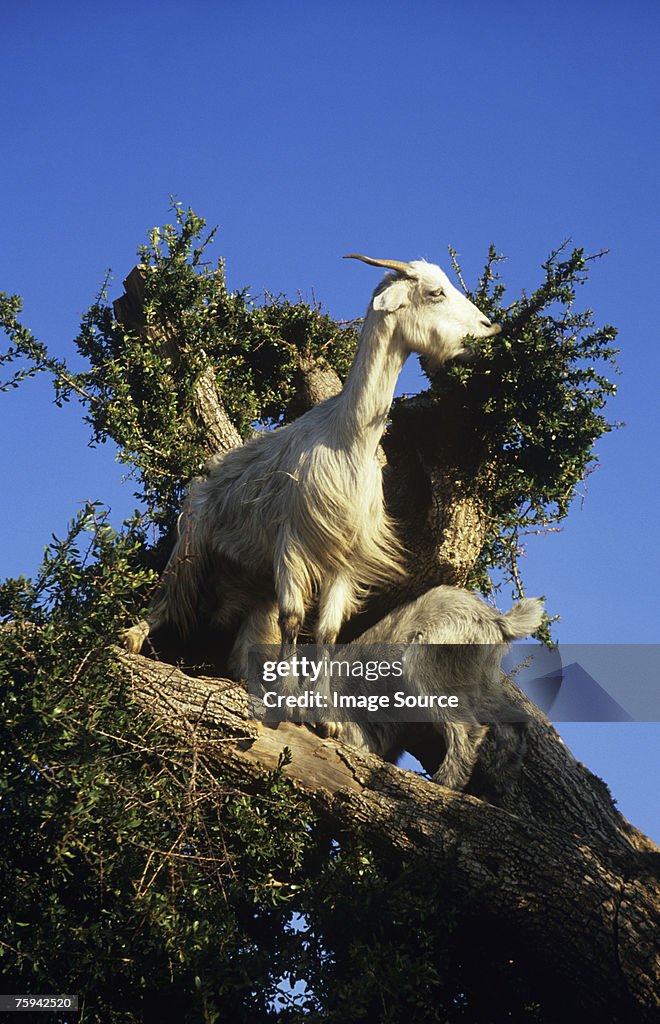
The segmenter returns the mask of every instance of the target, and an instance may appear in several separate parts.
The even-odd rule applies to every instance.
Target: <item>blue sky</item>
[[[376,271],[339,259],[348,250],[399,259],[427,258],[445,264],[448,242],[460,251],[466,279],[474,281],[491,240],[510,257],[504,271],[512,292],[537,283],[543,258],[567,236],[591,251],[611,249],[578,299],[620,330],[620,392],[610,412],[627,426],[600,442],[601,468],[589,478],[562,533],[530,541],[524,572],[529,594],[545,593],[551,613],[560,613],[559,639],[571,643],[658,643],[657,447],[658,417],[657,274],[660,265],[657,220],[660,7],[649,2],[500,3],[281,3],[169,2],[103,5],[26,0],[3,10],[0,69],[5,143],[0,161],[3,206],[0,233],[0,288],[25,297],[25,322],[58,354],[72,358],[72,339],[109,266],[117,295],[149,227],[167,220],[170,193],[221,227],[215,249],[226,258],[230,285],[317,297],[339,318],[361,315],[377,279]],[[0,398],[3,470],[11,483],[1,508],[0,576],[33,571],[52,531],[60,533],[86,497],[108,501],[118,522],[134,503],[109,447],[92,451],[76,405],[57,411],[45,379]],[[660,839],[660,822],[651,807],[660,725],[578,725],[562,728],[576,754],[610,783],[628,817]],[[403,390],[417,390],[420,377],[412,361],[402,377]]]

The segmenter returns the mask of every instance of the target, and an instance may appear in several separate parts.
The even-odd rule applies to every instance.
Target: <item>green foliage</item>
[[[101,1022],[137,1021],[160,1000],[179,1021],[219,1020],[222,1012],[237,1020],[270,1020],[269,1002],[277,990],[286,942],[278,940],[290,915],[288,881],[301,871],[311,840],[312,816],[278,771],[267,773],[249,794],[228,785],[212,752],[162,733],[148,714],[138,712],[129,695],[130,681],[108,645],[145,582],[145,571],[136,567],[136,538],[113,533],[99,507],[90,506],[78,517],[65,540],[53,540],[37,579],[8,581],[0,587],[0,610],[7,623],[0,630],[0,821],[3,839],[0,850],[0,972],[7,991],[80,992],[87,999],[86,1019]]]
[[[187,481],[200,471],[212,452],[199,420],[193,415],[195,386],[206,370],[212,374],[229,417],[245,438],[256,424],[271,426],[295,418],[296,376],[301,360],[322,359],[344,376],[349,368],[358,336],[354,325],[340,325],[316,306],[269,295],[259,303],[246,290],[227,291],[223,260],[211,266],[203,258],[215,232],[203,237],[205,220],[174,204],[176,224],[153,230],[138,254],[144,277],[144,310],[137,323],[128,328],[116,321],[107,300],[108,280],[84,317],[75,345],[90,367],[81,373],[70,372],[62,361],[52,359],[44,347],[19,323],[20,299],[0,294],[0,322],[11,343],[0,358],[0,365],[19,359],[27,362],[3,386],[15,386],[25,377],[42,370],[52,373],[58,404],[77,395],[85,407],[94,443],[115,442],[119,460],[136,472],[140,487],[138,494],[150,518],[167,534],[178,514]]]
[[[392,863],[378,856],[357,833],[333,842],[283,775],[281,767],[240,790],[223,777],[222,758],[212,746],[172,738],[130,699],[130,678],[108,646],[145,583],[136,555],[142,538],[113,532],[98,505],[82,511],[64,540],[53,540],[36,580],[9,580],[0,591],[0,796],[0,974],[8,992],[79,992],[90,1024],[148,1024],[152,1021],[221,1022],[407,1022],[486,1020],[488,1007],[502,1007],[501,1019],[537,1020],[527,994],[528,964],[512,971],[516,942],[490,937],[482,922],[459,923],[452,883],[451,852],[441,878],[430,878],[425,866]]]
[[[378,1022],[382,1024],[441,1024],[508,1020],[530,1022],[555,1019],[542,1014],[535,996],[544,967],[527,960],[523,937],[509,933],[501,921],[489,921],[484,913],[485,894],[456,894],[456,850],[448,850],[445,864],[432,875],[420,861],[396,862],[375,852],[356,831],[333,844],[328,856],[319,865],[316,883],[303,889],[298,903],[302,914],[296,925],[301,945],[298,973],[291,972],[290,985],[282,985],[283,1020],[330,1024]]]
[[[616,386],[606,375],[606,371],[616,371],[615,327],[595,327],[592,310],[575,311],[576,289],[587,280],[589,258],[580,247],[566,255],[566,242],[544,264],[545,279],[533,292],[505,305],[506,289],[496,270],[504,258],[491,247],[485,269],[475,293],[466,293],[493,321],[502,324],[502,333],[480,344],[469,362],[450,366],[433,379],[430,392],[449,434],[460,440],[463,449],[457,459],[486,508],[489,526],[485,544],[472,575],[472,584],[485,593],[493,590],[493,573],[498,573],[522,594],[518,565],[521,537],[555,528],[567,514],[581,482],[598,462],[594,444],[614,427],[603,413],[608,398],[616,393]],[[450,251],[460,278],[455,254]]]

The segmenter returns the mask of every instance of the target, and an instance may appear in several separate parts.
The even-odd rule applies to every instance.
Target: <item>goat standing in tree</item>
[[[249,645],[282,641],[284,652],[293,648],[313,597],[318,599],[317,643],[334,644],[342,623],[355,611],[370,586],[391,580],[403,571],[403,554],[384,506],[381,469],[376,456],[400,372],[408,356],[415,351],[437,367],[465,351],[465,337],[487,338],[500,331],[450,281],[439,267],[422,261],[406,262],[373,259],[351,253],[351,257],[392,271],[376,288],[366,316],[355,358],[341,393],[317,405],[289,425],[263,434],[241,447],[210,459],[207,477],[194,479],[180,517],[179,536],[147,620],[125,633],[128,648],[138,651],[150,631],[169,624],[183,637],[190,635],[197,623],[202,596],[211,594],[212,618],[221,626],[243,621],[230,660],[231,672],[245,676]]]
[[[496,798],[504,794],[514,781],[526,747],[527,724],[508,700],[502,686],[501,662],[512,640],[527,637],[541,625],[544,604],[540,598],[523,599],[504,615],[471,592],[448,586],[438,586],[412,602],[393,611],[341,651],[341,661],[387,660],[383,654],[401,648],[404,675],[400,685],[405,693],[420,696],[443,694],[458,696],[458,707],[434,707],[425,722],[355,720],[355,711],[344,712],[340,720],[319,725],[319,730],[325,737],[335,737],[359,749],[370,751],[395,763],[405,750],[414,754],[437,783],[461,791],[471,777],[480,747],[490,731],[494,740],[485,766],[489,790]],[[350,693],[353,698],[381,692],[380,684],[351,676]]]

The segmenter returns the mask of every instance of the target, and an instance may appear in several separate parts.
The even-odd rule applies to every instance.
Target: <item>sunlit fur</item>
[[[351,650],[358,659],[362,645],[404,644],[405,693],[457,695],[459,708],[438,708],[430,724],[395,722],[338,722],[320,727],[324,735],[336,737],[347,743],[395,762],[406,749],[417,754],[438,783],[460,791],[469,782],[480,748],[490,729],[492,741],[488,769],[491,792],[504,793],[513,781],[525,750],[526,726],[506,697],[502,685],[501,661],[513,639],[526,637],[540,626],[544,610],[541,599],[523,599],[504,615],[470,592],[441,585],[413,602],[395,610],[341,652],[342,661]],[[357,694],[379,691],[358,677],[350,682],[350,693]]]
[[[231,669],[236,676],[245,675],[248,646],[255,643],[294,643],[312,600],[318,599],[317,641],[333,643],[343,622],[354,612],[368,589],[402,574],[403,556],[392,523],[384,509],[381,469],[376,456],[400,372],[411,351],[423,354],[438,366],[463,351],[465,336],[487,337],[499,331],[455,288],[437,266],[415,261],[404,275],[388,274],[376,290],[368,310],[355,358],[341,393],[317,405],[288,426],[265,432],[242,447],[211,458],[207,476],[193,481],[180,518],[179,536],[148,620],[126,632],[127,646],[138,651],[149,631],[168,624],[184,637],[192,634],[202,608],[222,626],[242,622],[231,659]]]

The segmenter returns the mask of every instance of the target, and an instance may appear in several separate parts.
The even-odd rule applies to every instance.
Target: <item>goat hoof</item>
[[[149,634],[149,625],[146,620],[142,620],[134,626],[126,630],[121,633],[121,638],[127,651],[134,654],[139,654]]]
[[[315,731],[320,738],[327,739],[334,738],[341,735],[341,730],[336,723],[328,722],[316,723]]]

